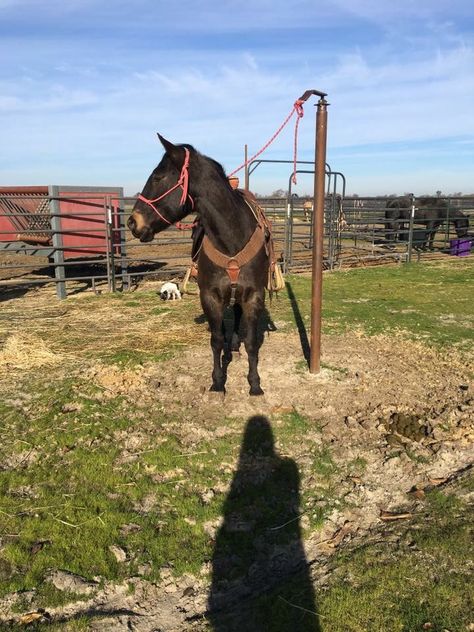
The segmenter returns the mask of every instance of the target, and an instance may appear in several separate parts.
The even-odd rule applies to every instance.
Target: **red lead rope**
[[[305,102],[299,99],[296,100],[290,113],[278,129],[265,145],[255,154],[249,159],[243,163],[236,169],[230,173],[228,177],[232,176],[250,163],[265,151],[281,132],[290,120],[296,111],[297,117],[295,125],[294,140],[294,168],[292,177],[293,183],[296,183],[297,144],[297,140],[299,121],[304,116],[303,103]]]

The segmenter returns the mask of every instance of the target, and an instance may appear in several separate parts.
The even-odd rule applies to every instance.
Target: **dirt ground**
[[[229,367],[226,396],[209,392],[210,374],[210,349],[184,351],[178,366],[174,361],[127,372],[111,367],[92,366],[90,374],[95,383],[106,388],[110,396],[127,393],[137,401],[153,397],[167,412],[176,412],[185,422],[172,429],[190,449],[198,449],[201,442],[227,433],[221,422],[224,415],[246,419],[259,414],[271,418],[279,414],[295,411],[312,420],[317,428],[295,438],[294,447],[289,456],[295,459],[304,476],[306,445],[329,443],[334,460],[342,466],[360,457],[368,463],[362,481],[342,468],[341,494],[357,508],[334,514],[330,528],[335,531],[350,522],[352,533],[363,533],[379,521],[381,510],[396,510],[407,503],[407,492],[416,487],[421,489],[446,479],[470,465],[474,456],[474,395],[471,381],[473,365],[454,351],[444,354],[428,349],[424,345],[391,336],[366,337],[357,333],[323,338],[323,369],[314,376],[305,369],[298,333],[269,333],[262,347],[259,367],[265,396],[256,398],[249,397],[246,376],[248,368],[245,352],[234,358]]]
[[[260,356],[260,372],[265,395],[254,399],[248,396],[246,352],[234,357],[228,369],[227,395],[209,393],[211,358],[208,342],[183,350],[178,364],[174,359],[155,364],[149,363],[130,369],[93,360],[77,365],[72,358],[44,348],[44,365],[62,366],[102,388],[106,397],[125,396],[134,402],[161,407],[181,420],[171,430],[191,452],[199,450],[199,444],[240,430],[222,423],[223,415],[244,420],[259,414],[273,421],[278,446],[278,416],[294,411],[311,420],[310,429],[295,435],[291,449],[284,453],[298,464],[302,487],[307,491],[319,484],[312,471],[308,446],[330,446],[332,457],[338,467],[335,482],[342,504],[333,511],[321,530],[306,532],[304,546],[314,584],[319,587],[328,583],[331,557],[344,546],[354,546],[381,532],[392,521],[415,514],[426,489],[446,484],[472,465],[474,454],[474,395],[472,385],[473,355],[455,350],[437,351],[393,334],[368,337],[359,332],[323,337],[323,369],[315,376],[306,371],[299,333],[287,330],[287,324],[276,322],[276,331],[266,335]],[[80,584],[78,592],[91,592],[88,599],[48,611],[53,620],[62,621],[86,612],[99,611],[105,615],[90,623],[89,630],[181,631],[201,628],[210,581],[204,569],[202,577],[187,576],[177,581],[165,574],[157,585],[136,576],[121,585]],[[128,434],[127,443],[136,452],[143,438],[138,430]],[[4,621],[16,603],[14,594],[3,601]],[[83,580],[65,574],[54,584],[70,586]],[[3,381],[4,396],[13,383],[14,372]],[[352,465],[358,460],[366,464],[362,475]],[[307,520],[303,506],[300,520],[304,529]],[[220,525],[209,525],[214,532]],[[2,354],[9,352],[5,343]]]

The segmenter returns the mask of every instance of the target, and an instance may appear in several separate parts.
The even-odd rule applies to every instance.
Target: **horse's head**
[[[184,218],[192,209],[192,201],[188,192],[188,175],[189,157],[192,150],[191,146],[174,145],[158,134],[159,138],[165,149],[165,153],[161,161],[151,174],[136,202],[127,223],[132,234],[143,242],[151,241],[155,234],[165,229]]]
[[[469,217],[465,216],[454,219],[455,229],[458,238],[462,239],[468,235],[469,227]]]

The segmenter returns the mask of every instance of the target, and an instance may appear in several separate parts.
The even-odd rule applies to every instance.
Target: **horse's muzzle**
[[[151,227],[145,224],[141,216],[138,216],[138,222],[134,212],[127,221],[127,225],[131,232],[134,237],[140,239],[141,242],[147,242],[152,241],[154,237],[154,233]]]

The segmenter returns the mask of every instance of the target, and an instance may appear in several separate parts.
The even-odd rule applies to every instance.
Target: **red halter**
[[[160,213],[160,212],[154,205],[154,204],[168,195],[180,186],[182,189],[182,193],[180,201],[180,205],[184,205],[188,196],[194,208],[194,201],[188,192],[189,184],[189,171],[188,173],[190,155],[189,150],[185,147],[185,157],[177,183],[160,196],[152,200],[146,198],[140,194],[138,196],[138,200],[142,201],[152,208],[155,213],[166,223],[171,226],[174,222],[170,221]],[[175,222],[176,227],[180,230],[190,229],[195,226],[195,223],[191,224],[184,224],[180,222]]]

